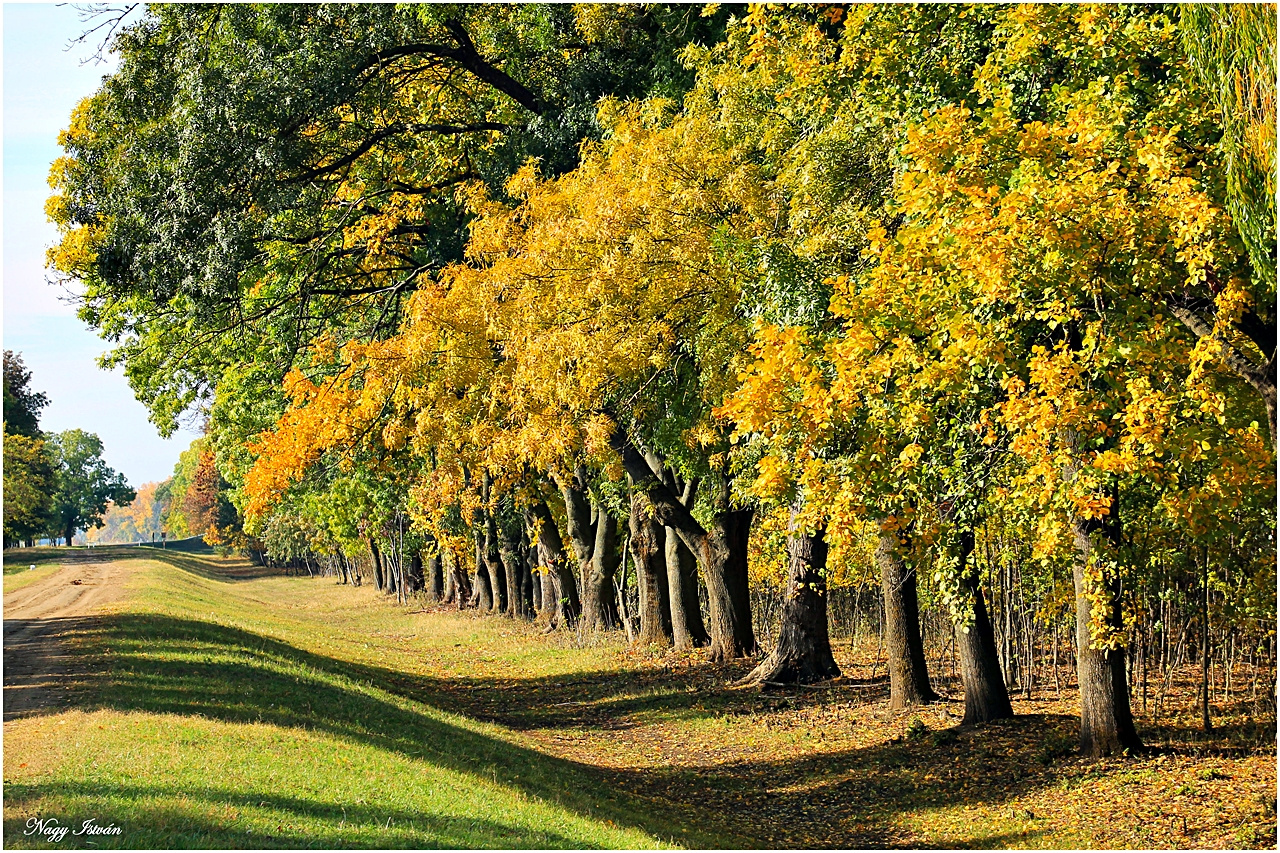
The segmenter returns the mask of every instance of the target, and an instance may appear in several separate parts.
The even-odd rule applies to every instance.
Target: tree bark
[[[425,584],[424,575],[424,564],[420,552],[415,551],[411,556],[408,570],[404,572],[403,586],[406,596],[424,588]]]
[[[1202,570],[1202,617],[1201,621],[1202,637],[1201,673],[1202,677],[1201,692],[1202,728],[1206,733],[1212,731],[1212,726],[1210,714],[1210,686],[1209,682],[1210,670],[1210,620],[1209,605],[1210,601],[1208,565],[1207,560]]]
[[[604,506],[595,506],[595,536],[589,576],[585,579],[583,606],[583,612],[587,628],[593,630],[611,630],[620,627],[614,583],[614,579],[620,559],[617,544],[618,520],[608,513]]]
[[[697,564],[693,554],[673,528],[664,527],[666,569],[670,602],[674,646],[678,651],[707,645],[710,640],[703,622],[698,592]]]
[[[507,581],[502,560],[500,556],[496,522],[492,511],[485,510],[485,521],[484,559],[491,582],[492,592],[492,610],[501,613],[506,613],[508,606],[508,596]]]
[[[448,553],[449,572],[454,600],[459,611],[466,609],[471,598],[472,592],[468,572],[456,554]]]
[[[544,607],[548,602],[548,592],[552,595],[558,622],[568,628],[575,628],[581,612],[581,606],[574,572],[565,553],[562,539],[550,511],[544,503],[539,502],[530,508],[531,521],[537,535],[540,563],[554,575],[554,585],[547,585],[547,577],[543,577]]]
[[[425,588],[428,599],[434,602],[443,602],[444,596],[444,579],[441,557],[437,554],[429,557],[424,568]]]
[[[722,573],[732,612],[732,630],[735,635],[737,645],[744,649],[743,655],[755,655],[759,650],[753,630],[750,600],[748,562],[750,530],[754,517],[754,509],[729,510],[729,481],[725,479],[720,483],[723,493],[722,508],[714,517],[712,523],[712,537],[721,539],[726,552]]]
[[[637,641],[640,645],[671,645],[671,618],[663,542],[663,528],[653,517],[651,509],[644,495],[637,491],[632,493],[630,520],[630,547],[637,571],[639,591],[640,631]]]
[[[1215,331],[1215,321],[1203,317],[1191,306],[1170,302],[1169,306],[1172,314],[1200,339],[1209,338],[1215,341],[1218,346],[1217,355],[1226,366],[1254,389],[1264,406],[1273,452],[1277,445],[1277,393],[1275,351],[1275,321],[1268,324],[1255,320],[1254,326],[1261,325],[1267,327],[1264,334],[1248,334],[1249,328],[1242,329],[1258,346],[1267,360],[1265,364],[1258,364]]]
[[[770,684],[783,683],[811,683],[837,677],[841,674],[832,654],[828,630],[827,588],[825,575],[828,552],[824,528],[809,533],[796,525],[797,508],[793,508],[788,547],[789,561],[787,590],[777,647],[742,683]]]
[[[366,538],[371,551],[372,559],[374,570],[375,586],[377,590],[384,591],[387,585],[380,553],[372,536],[371,535]]]
[[[503,612],[510,618],[525,617],[526,611],[521,587],[525,561],[521,549],[521,544],[518,534],[513,532],[508,524],[498,524],[496,529],[499,555],[504,571],[507,606]]]
[[[493,603],[492,589],[485,557],[484,532],[482,527],[476,526],[473,532],[476,572],[476,578],[471,597],[468,603],[483,612],[487,612],[492,609]]]
[[[968,625],[957,625],[956,641],[959,648],[962,680],[964,686],[965,710],[961,725],[967,725],[1012,717],[1013,713],[1004,677],[1001,672],[993,628],[986,606],[976,562],[971,559],[974,546],[974,531],[966,530],[960,534],[960,569],[963,587],[969,592],[971,604]]]
[[[1085,574],[1092,556],[1092,545],[1084,519],[1073,519],[1073,539],[1075,550],[1073,573],[1076,601],[1076,625],[1078,660],[1078,676],[1081,705],[1081,752],[1088,757],[1103,757],[1127,751],[1137,752],[1142,746],[1132,719],[1126,673],[1124,648],[1100,649],[1092,647],[1091,616],[1092,603]],[[1108,602],[1107,625],[1114,629],[1123,629],[1123,619],[1116,588],[1104,578]]]
[[[881,533],[875,556],[881,575],[885,615],[885,642],[890,674],[890,707],[897,709],[929,703],[938,698],[929,682],[919,622],[917,586],[914,570],[905,563],[899,553],[899,541],[896,533],[888,531]]]
[[[537,575],[534,571],[536,556],[527,537],[527,528],[526,534],[522,534],[520,554],[524,557],[521,561],[521,597],[524,605],[523,612],[526,618],[533,619],[535,615],[535,603],[540,602],[540,589],[537,585]]]
[[[619,455],[636,488],[646,494],[658,523],[675,530],[693,553],[703,571],[708,592],[711,641],[710,660],[719,662],[757,653],[757,645],[751,624],[749,602],[747,597],[746,542],[753,514],[752,510],[734,510],[729,504],[727,479],[721,478],[716,513],[711,529],[704,528],[653,470],[645,458],[632,444],[624,432],[618,427],[611,438],[611,445]]]
[[[584,589],[591,569],[590,565],[596,534],[588,488],[585,466],[578,466],[572,474],[553,473],[553,478],[564,499],[566,515],[566,530],[577,564]]]

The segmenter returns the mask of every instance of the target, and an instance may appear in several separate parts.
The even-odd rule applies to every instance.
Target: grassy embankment
[[[1071,697],[1017,703],[1018,720],[962,731],[946,720],[955,703],[904,715],[886,710],[883,670],[841,648],[847,678],[831,688],[767,694],[724,687],[744,666],[723,668],[623,651],[613,640],[582,648],[563,635],[541,636],[532,626],[471,614],[401,611],[369,589],[337,587],[329,580],[264,576],[241,562],[196,555],[141,551],[127,555],[134,567],[129,596],[105,615],[69,626],[82,664],[72,709],[5,724],[5,843],[32,847],[25,823],[34,815],[76,826],[88,818],[122,827],[123,835],[92,838],[97,847],[412,847],[887,846],[1275,846],[1275,732],[1241,712],[1221,721],[1212,741],[1193,734],[1188,720],[1143,721],[1145,735],[1161,749],[1141,758],[1089,764],[1074,758]]]

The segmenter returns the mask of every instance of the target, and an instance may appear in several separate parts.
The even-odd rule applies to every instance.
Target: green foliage
[[[4,473],[3,479],[4,497],[3,539],[6,545],[40,538],[46,531],[53,517],[53,494],[56,482],[54,463],[43,440],[16,433],[5,435],[3,447]]]
[[[3,419],[5,435],[21,435],[34,438],[40,436],[38,425],[40,410],[49,403],[45,393],[33,391],[30,387],[31,373],[25,367],[20,353],[5,350],[3,356]]]
[[[64,236],[50,256],[54,267],[86,284],[80,316],[116,346],[105,362],[123,366],[133,387],[165,433],[188,406],[209,403],[224,371],[251,361],[272,366],[262,390],[272,389],[314,338],[329,330],[344,338],[378,338],[396,329],[408,294],[462,253],[467,218],[454,193],[461,184],[481,180],[498,192],[509,175],[532,156],[553,173],[574,167],[582,140],[596,136],[595,105],[604,94],[630,97],[681,90],[690,76],[674,56],[688,40],[715,34],[724,16],[700,17],[691,9],[609,7],[592,13],[585,42],[569,6],[239,5],[222,7],[156,6],[115,40],[121,66],[97,94],[80,105],[61,141],[68,155],[53,166],[50,212]]]
[[[120,506],[128,505],[136,495],[123,476],[110,468],[102,458],[103,445],[96,435],[76,429],[63,432],[51,437],[48,442],[50,456],[56,469],[56,489],[53,494],[53,510],[50,531],[53,536],[65,536],[69,541],[76,531],[91,526],[100,526],[109,501]]]
[[[1276,276],[1276,103],[1277,26],[1274,7],[1266,4],[1204,4],[1180,4],[1179,11],[1183,42],[1196,71],[1213,98],[1222,119],[1224,133],[1220,144],[1226,154],[1226,175],[1229,207],[1260,284],[1274,283]]]

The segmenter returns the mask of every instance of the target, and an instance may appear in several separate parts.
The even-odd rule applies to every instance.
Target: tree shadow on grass
[[[459,725],[435,708],[418,706],[397,686],[404,678],[390,670],[351,664],[310,653],[275,639],[213,623],[154,615],[125,613],[86,618],[47,620],[58,635],[85,652],[74,707],[191,716],[232,723],[260,723],[324,733],[455,771],[487,778],[541,800],[557,803],[575,813],[637,829],[661,839],[679,834],[682,842],[701,847],[751,845],[725,823],[700,822],[653,810],[627,792],[606,784],[593,766],[550,756]],[[568,839],[534,837],[505,840],[497,846],[567,846]],[[28,799],[56,793],[55,786],[30,785]],[[6,824],[6,835],[18,830]]]
[[[71,836],[58,845],[45,844],[23,816],[4,820],[6,846],[79,847],[90,841],[97,847],[131,848],[214,849],[347,848],[375,841],[378,847],[408,849],[523,848],[562,849],[580,846],[574,839],[553,831],[539,830],[472,816],[445,815],[414,810],[295,797],[241,787],[112,784],[90,781],[62,781],[43,784],[9,783],[4,793],[10,809],[23,811],[26,803],[46,797],[130,804],[130,820],[98,815],[98,826],[119,826],[120,835]],[[264,808],[282,816],[271,832],[254,832],[238,819],[242,811],[252,815]],[[81,813],[43,811],[40,816],[50,826],[81,828],[86,816]],[[219,821],[209,816],[220,811],[235,817]]]
[[[551,755],[477,731],[439,712],[448,711],[535,727],[611,730],[640,714],[730,718],[772,707],[873,700],[881,686],[874,682],[848,684],[847,689],[780,695],[712,688],[687,690],[688,678],[721,679],[720,669],[671,671],[638,679],[635,673],[584,673],[576,676],[505,680],[499,690],[480,679],[439,679],[328,658],[252,632],[201,621],[139,613],[64,621],[58,631],[88,653],[78,707],[197,716],[231,723],[263,723],[326,733],[456,771],[478,775],[581,814],[696,847],[882,847],[903,843],[897,821],[904,813],[969,803],[1000,803],[1054,781],[1037,769],[1054,757],[1041,755],[1044,743],[1074,742],[1076,721],[1042,714],[931,737],[796,758],[727,758],[713,751],[678,768],[613,769]],[[564,717],[556,699],[589,703],[590,713]],[[29,797],[53,792],[33,784]],[[520,838],[509,846],[545,845]],[[507,715],[490,713],[503,705],[511,709]]]

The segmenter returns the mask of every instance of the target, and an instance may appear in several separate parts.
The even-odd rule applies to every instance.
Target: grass
[[[90,817],[121,827],[123,834],[90,839],[103,847],[740,847],[1274,847],[1274,730],[1224,719],[1209,743],[1171,720],[1146,729],[1163,749],[1140,759],[1085,763],[1074,756],[1075,722],[1070,700],[1017,701],[1018,719],[988,726],[957,730],[933,708],[898,715],[887,710],[885,680],[841,648],[845,678],[830,688],[766,693],[726,688],[750,663],[712,668],[692,656],[653,657],[608,638],[587,644],[507,619],[395,606],[369,589],[335,586],[331,580],[281,577],[209,555],[137,550],[127,553],[135,569],[127,597],[105,615],[67,624],[82,665],[69,710],[6,723],[4,842],[10,847],[37,846],[23,831],[32,816],[77,826]],[[85,845],[89,838],[69,836],[56,846]]]
[[[5,592],[14,592],[43,579],[59,571],[69,557],[79,556],[78,553],[87,549],[75,548],[70,549],[51,547],[36,547],[27,549],[11,549],[4,552],[3,563],[3,588]]]

